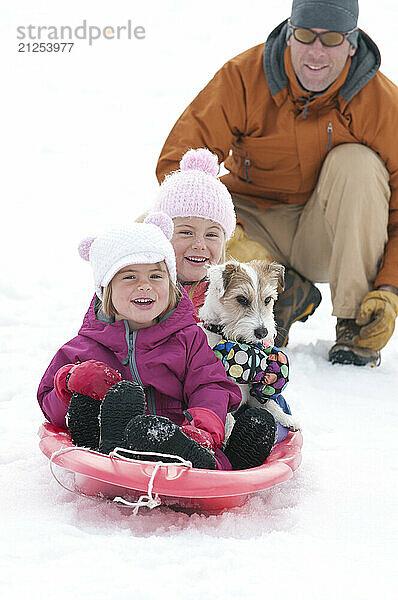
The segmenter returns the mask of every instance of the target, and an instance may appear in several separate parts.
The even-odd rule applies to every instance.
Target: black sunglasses
[[[314,32],[313,30],[306,28],[301,28],[293,26],[289,19],[288,25],[292,32],[295,39],[301,43],[311,45],[318,37],[323,45],[329,47],[335,47],[341,45],[350,34],[355,32],[359,28],[355,28],[345,33],[333,31],[328,31],[321,33]]]

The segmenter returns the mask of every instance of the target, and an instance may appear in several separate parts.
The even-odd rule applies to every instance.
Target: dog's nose
[[[257,339],[262,339],[266,337],[268,333],[268,330],[264,327],[259,327],[254,330],[254,334]]]

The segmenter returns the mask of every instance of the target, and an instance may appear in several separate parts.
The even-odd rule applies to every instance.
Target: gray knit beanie
[[[359,9],[358,4],[358,0],[293,0],[291,15],[290,20],[292,25],[296,27],[323,29],[345,33],[357,27]],[[353,46],[357,47],[358,32],[355,32],[348,37],[350,42]]]

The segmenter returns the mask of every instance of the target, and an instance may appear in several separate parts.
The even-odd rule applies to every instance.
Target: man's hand
[[[398,295],[393,292],[382,289],[372,291],[366,295],[361,304],[358,318],[356,319],[356,323],[361,327],[359,335],[353,342],[358,346],[375,350],[381,350],[387,343],[394,332],[395,324],[395,320],[398,315]]]

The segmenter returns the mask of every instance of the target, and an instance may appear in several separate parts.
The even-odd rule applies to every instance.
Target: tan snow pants
[[[238,219],[243,223],[249,237],[261,243],[279,263],[292,267],[312,282],[329,282],[333,307],[333,315],[342,318],[356,318],[362,299],[373,287],[387,239],[387,226],[390,195],[389,174],[381,158],[367,147],[359,144],[343,144],[333,149],[324,161],[316,187],[306,205],[279,205],[263,211],[253,202],[233,196]]]

